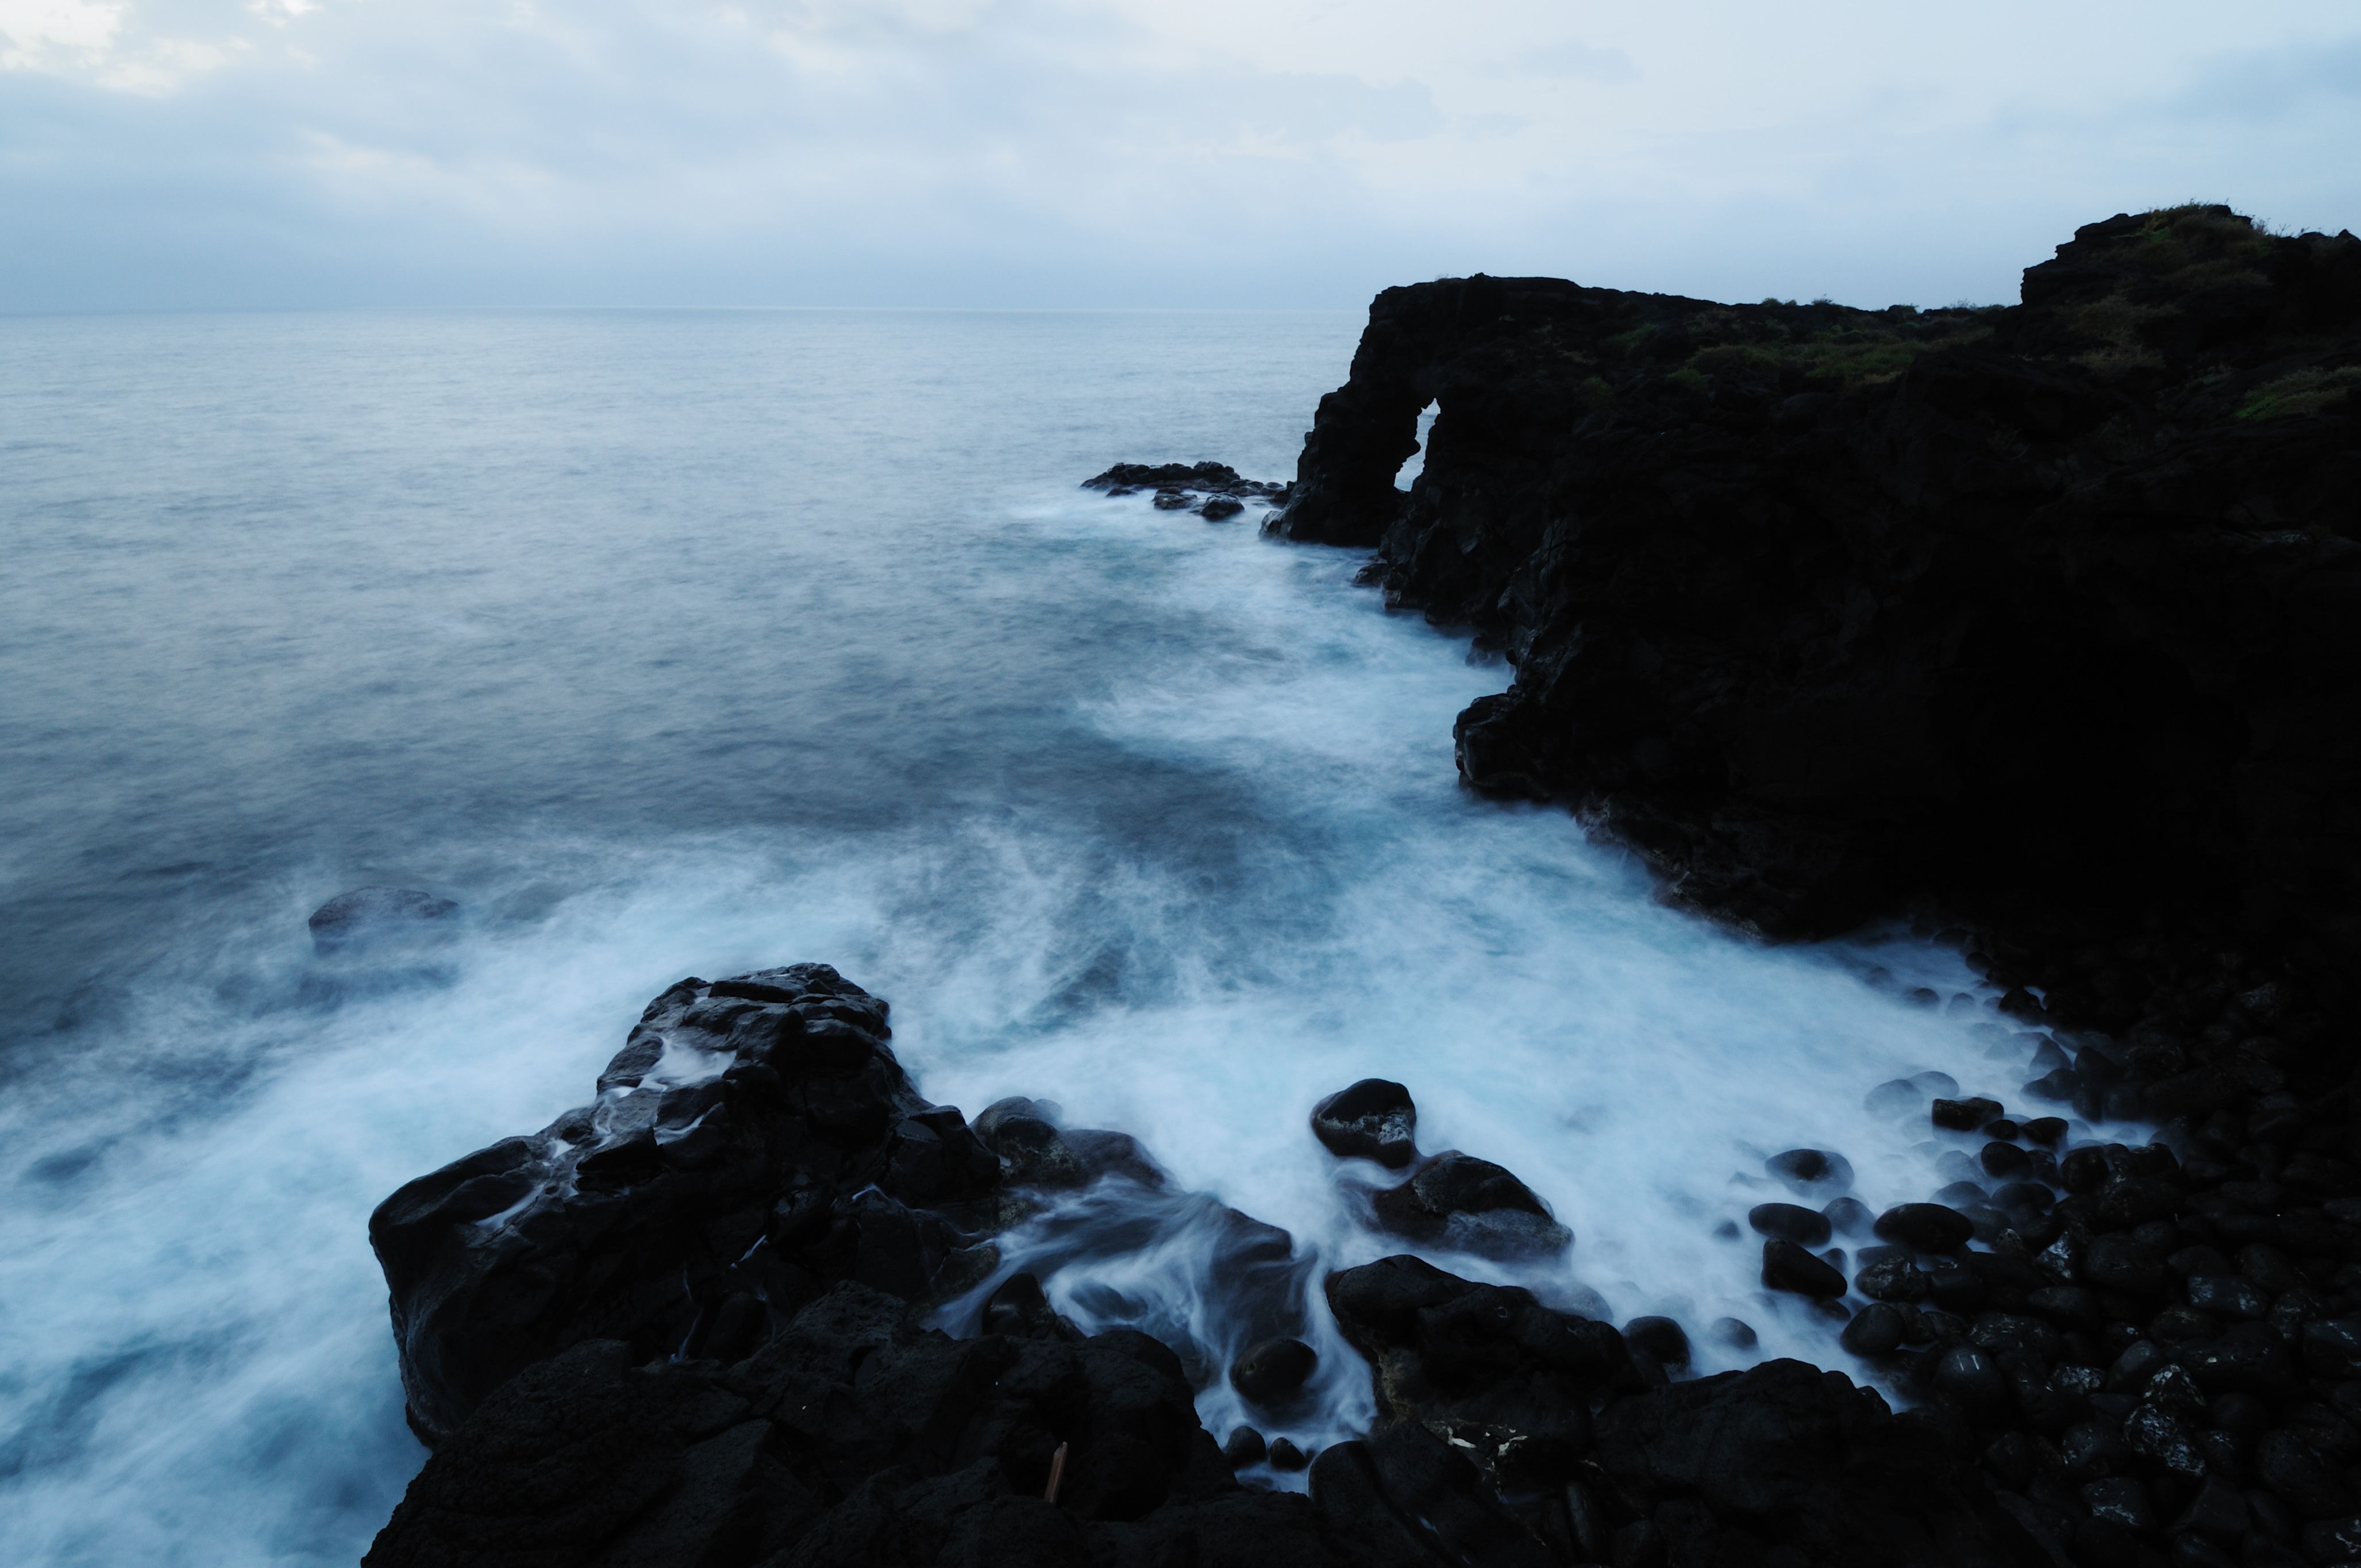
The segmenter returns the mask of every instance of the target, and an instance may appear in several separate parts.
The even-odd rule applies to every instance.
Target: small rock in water
[[[986,1107],[971,1124],[975,1135],[1001,1160],[1010,1183],[1048,1188],[1080,1187],[1090,1178],[1078,1155],[1067,1145],[1055,1127],[1056,1107],[1020,1097],[1010,1097]]]
[[[1956,1080],[1947,1073],[1927,1071],[1887,1081],[1870,1091],[1863,1104],[1872,1114],[1895,1115],[1915,1114],[1935,1098],[1958,1095],[1959,1087]]]
[[[1416,1109],[1407,1087],[1389,1080],[1368,1078],[1321,1101],[1312,1113],[1312,1128],[1321,1143],[1338,1157],[1370,1158],[1390,1168],[1405,1168],[1416,1160],[1415,1135]]]
[[[1774,1238],[1764,1243],[1762,1278],[1766,1288],[1817,1298],[1833,1299],[1844,1296],[1847,1287],[1842,1274],[1794,1242]]]
[[[1273,1468],[1284,1471],[1297,1471],[1304,1469],[1310,1463],[1310,1457],[1288,1438],[1282,1437],[1270,1442],[1268,1451],[1268,1460]]]
[[[1250,1426],[1240,1425],[1233,1430],[1223,1448],[1224,1457],[1235,1469],[1261,1463],[1267,1455],[1267,1445],[1261,1433]]]
[[[1956,1100],[1938,1097],[1931,1102],[1930,1118],[1936,1125],[1958,1131],[1976,1131],[2000,1115],[2003,1106],[1997,1102],[1980,1097]]]
[[[1244,510],[1243,504],[1236,500],[1222,497],[1208,499],[1198,510],[1199,514],[1209,521],[1224,521],[1239,515]]]
[[[1951,1253],[1965,1245],[1972,1235],[1973,1226],[1966,1215],[1939,1203],[1915,1202],[1897,1205],[1877,1217],[1873,1231],[1880,1239],[1903,1245],[1926,1253]]]
[[[1241,1354],[1230,1370],[1230,1381],[1242,1396],[1257,1403],[1266,1403],[1296,1391],[1308,1379],[1316,1364],[1317,1354],[1307,1343],[1294,1338],[1276,1338],[1258,1343]]]
[[[1687,1335],[1675,1320],[1663,1316],[1644,1316],[1634,1319],[1624,1326],[1622,1332],[1627,1342],[1646,1351],[1664,1366],[1686,1366],[1692,1356]]]
[[[1708,1332],[1717,1341],[1730,1348],[1741,1350],[1753,1348],[1758,1343],[1758,1336],[1753,1329],[1744,1321],[1731,1317],[1717,1319],[1710,1326]]]
[[[365,886],[343,893],[322,905],[310,916],[307,924],[318,953],[330,954],[379,940],[422,935],[458,912],[458,904],[419,890],[381,886]]]
[[[2068,1123],[2061,1117],[2039,1117],[2025,1123],[2022,1131],[2027,1140],[2042,1147],[2053,1147],[2062,1140],[2068,1132]]]
[[[1876,1300],[1898,1303],[1914,1303],[1927,1299],[1932,1286],[1927,1276],[1915,1267],[1907,1255],[1883,1258],[1870,1264],[1861,1270],[1854,1282],[1861,1293]]]
[[[1890,1304],[1876,1301],[1854,1317],[1839,1336],[1839,1342],[1847,1351],[1856,1355],[1869,1357],[1883,1355],[1899,1348],[1905,1339],[1905,1321],[1900,1310]]]
[[[1013,1275],[992,1292],[982,1311],[982,1332],[1031,1338],[1058,1338],[1061,1321],[1047,1299],[1038,1277],[1027,1271]]]
[[[1764,1162],[1766,1170],[1798,1193],[1817,1194],[1839,1192],[1852,1186],[1853,1168],[1842,1155],[1817,1149],[1798,1147],[1772,1157]]]
[[[1405,1184],[1376,1193],[1370,1202],[1379,1227],[1411,1239],[1495,1257],[1521,1257],[1561,1252],[1573,1245],[1572,1234],[1555,1222],[1541,1201],[1517,1178],[1499,1166],[1450,1150],[1429,1163]]]
[[[1823,1207],[1821,1213],[1828,1222],[1835,1234],[1850,1237],[1857,1237],[1870,1234],[1874,1222],[1874,1213],[1857,1198],[1847,1196],[1839,1198]]]
[[[1830,1239],[1833,1228],[1828,1217],[1812,1210],[1790,1203],[1773,1202],[1757,1205],[1748,1212],[1748,1223],[1758,1234],[1797,1243],[1806,1246],[1819,1246]]]
[[[2028,1175],[2034,1168],[2032,1157],[2026,1151],[2013,1143],[1995,1141],[1986,1143],[1980,1154],[1980,1162],[1984,1172],[1994,1179],[2010,1179]]]
[[[1937,1393],[1959,1407],[1972,1420],[1993,1420],[2004,1413],[2011,1400],[2007,1379],[1993,1357],[1972,1344],[1956,1343],[1946,1350],[1938,1363],[1932,1380]]]
[[[1190,494],[1175,489],[1164,489],[1157,492],[1153,498],[1152,505],[1159,510],[1180,510],[1187,508],[1191,498]]]

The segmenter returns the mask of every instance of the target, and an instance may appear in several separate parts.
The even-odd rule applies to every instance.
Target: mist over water
[[[1455,783],[1450,719],[1510,672],[1348,584],[1362,559],[1079,491],[1074,482],[1119,458],[1224,458],[1254,477],[1286,477],[1316,398],[1341,378],[1360,324],[1352,315],[777,314],[146,318],[0,322],[0,1559],[28,1563],[350,1563],[424,1457],[405,1430],[367,1212],[401,1181],[581,1102],[647,998],[675,980],[818,959],[893,1002],[896,1050],[930,1098],[974,1112],[1008,1093],[1057,1100],[1068,1124],[1131,1133],[1173,1179],[1159,1209],[1102,1188],[1004,1244],[1078,1320],[1185,1332],[1216,1368],[1236,1346],[1198,1282],[1213,1201],[1293,1234],[1328,1398],[1268,1430],[1317,1444],[1368,1415],[1365,1374],[1318,1314],[1319,1273],[1408,1248],[1359,1228],[1340,1182],[1378,1174],[1327,1157],[1305,1126],[1313,1101],[1363,1076],[1399,1078],[1418,1098],[1422,1148],[1462,1148],[1524,1178],[1578,1237],[1566,1261],[1520,1268],[1435,1253],[1437,1263],[1596,1310],[1746,1319],[1769,1354],[1847,1365],[1826,1324],[1763,1295],[1758,1242],[1713,1233],[1769,1198],[1763,1157],[1801,1144],[1841,1150],[1872,1207],[1931,1192],[1944,1146],[1861,1106],[1877,1081],[1930,1067],[2007,1098],[2031,1045],[1973,1001],[1927,1010],[1901,992],[1975,992],[1956,954],[1925,939],[1767,950],[1661,907],[1634,867],[1557,811],[1475,799]],[[368,882],[423,887],[464,905],[454,940],[401,966],[316,956],[303,917],[334,893]],[[1089,1228],[1123,1215],[1162,1240],[1132,1257],[1095,1255]],[[1217,1376],[1199,1403],[1218,1435],[1243,1409]]]

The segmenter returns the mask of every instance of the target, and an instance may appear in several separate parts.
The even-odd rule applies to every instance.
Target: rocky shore
[[[1086,1336],[1051,1310],[1033,1276],[1004,1270],[992,1239],[1058,1192],[1109,1182],[1151,1191],[1165,1183],[1148,1154],[1121,1134],[1053,1126],[1034,1101],[1002,1101],[973,1119],[918,1098],[890,1051],[885,1004],[819,964],[683,982],[653,1000],[584,1106],[411,1183],[385,1201],[369,1227],[388,1279],[411,1421],[434,1453],[366,1560],[374,1568],[433,1564],[1393,1564],[1750,1562],[2038,1564],[2040,1550],[1973,1466],[1964,1427],[1947,1409],[1901,1414],[1841,1375],[1784,1360],[1718,1377],[1675,1381],[1690,1355],[1684,1329],[1663,1318],[1616,1326],[1545,1308],[1525,1290],[1462,1279],[1407,1255],[1328,1274],[1316,1287],[1348,1342],[1368,1359],[1381,1421],[1369,1435],[1308,1453],[1246,1428],[1219,1442],[1197,1420],[1191,1363],[1282,1420],[1316,1353],[1283,1332],[1213,1358],[1128,1328]],[[1378,1193],[1373,1225],[1520,1255],[1572,1243],[1512,1173],[1455,1151],[1417,1154],[1414,1105],[1400,1085],[1367,1083],[1323,1102],[1309,1130],[1343,1157],[1372,1148],[1411,1174]],[[1270,1296],[1263,1329],[1301,1324],[1307,1280],[1286,1234],[1233,1212],[1217,1272]],[[1240,1469],[1310,1467],[1308,1494],[1240,1484]],[[950,1303],[981,1298],[970,1334],[927,1326]]]
[[[1928,312],[1712,303],[1534,280],[1455,279],[1381,294],[1345,385],[1323,400],[1292,484],[1256,483],[1220,465],[1119,465],[1089,483],[1219,522],[1257,504],[1282,538],[1377,548],[1366,580],[1508,656],[1515,683],[1460,716],[1459,769],[1476,788],[1562,801],[1657,869],[1670,895],[1766,938],[1815,937],[1909,913],[1967,951],[2030,1065],[2011,1082],[1921,1076],[1869,1089],[1869,1109],[1951,1146],[1952,1184],[1879,1213],[1860,1202],[1841,1149],[1775,1155],[1750,1221],[1766,1288],[1818,1304],[1829,1339],[1897,1396],[1790,1359],[1693,1376],[1696,1339],[1751,1344],[1744,1322],[1600,1321],[1402,1255],[1322,1275],[1285,1232],[1171,1186],[1148,1148],[1020,1099],[966,1114],[923,1100],[893,1058],[885,1003],[819,964],[677,984],[653,1002],[583,1107],[403,1187],[374,1216],[412,1426],[434,1453],[367,1559],[370,1564],[1613,1564],[2279,1565],[2361,1563],[2361,1108],[2354,1103],[2361,609],[2361,240],[2268,236],[2221,207],[2093,224],[2026,276],[2022,305]],[[1074,1193],[1193,1209],[1236,1313],[1213,1343],[1122,1329],[1084,1336],[994,1242]],[[1466,1152],[1422,1152],[1410,1088],[1373,1079],[1293,1112],[1339,1160],[1369,1161],[1359,1223],[1406,1247],[1530,1262],[1579,1245],[1513,1173]],[[1319,1358],[1307,1326],[1323,1312],[1368,1367],[1371,1430],[1306,1453],[1286,1431]],[[1196,1395],[1220,1377],[1269,1420],[1219,1435],[1199,1424]],[[1439,408],[1420,479],[1394,489],[1426,404]],[[2136,1145],[2090,1137],[2099,1122],[2156,1129]]]

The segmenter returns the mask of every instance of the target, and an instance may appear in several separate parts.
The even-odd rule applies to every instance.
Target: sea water
[[[680,977],[823,959],[894,1003],[895,1047],[928,1097],[971,1112],[1008,1093],[1055,1099],[1068,1122],[1132,1133],[1186,1196],[1128,1255],[1061,1241],[1047,1222],[1007,1243],[1086,1327],[1124,1320],[1213,1339],[1194,1215],[1224,1205],[1290,1231],[1305,1266],[1322,1400],[1280,1431],[1316,1447],[1369,1416],[1365,1373],[1319,1312],[1318,1275],[1403,1248],[1363,1227],[1347,1185],[1379,1174],[1328,1157],[1307,1129],[1315,1100],[1367,1075],[1409,1085],[1428,1151],[1459,1148],[1521,1176],[1577,1237],[1565,1259],[1513,1266],[1435,1253],[1438,1263],[1617,1318],[1670,1312],[1697,1335],[1700,1370],[1790,1354],[1851,1369],[1825,1319],[1765,1295],[1747,1207],[1781,1198],[1762,1161],[1795,1145],[1845,1153],[1871,1205],[1927,1196],[1956,1148],[1862,1103],[1879,1080],[1932,1068],[2008,1099],[2031,1043],[1998,1018],[1954,949],[1925,936],[1768,949],[1663,905],[1638,868],[1559,810],[1476,798],[1454,776],[1451,718],[1511,672],[1351,583],[1367,553],[1300,546],[1076,486],[1112,461],[1222,458],[1253,477],[1288,477],[1313,404],[1342,378],[1360,325],[1353,314],[648,313],[174,316],[0,321],[0,1560],[26,1563],[351,1563],[425,1457],[405,1430],[367,1212],[401,1181],[581,1102],[648,997]],[[412,885],[460,903],[455,937],[423,963],[378,970],[314,954],[306,914],[359,884]],[[1250,1415],[1225,1386],[1217,1344],[1200,1410],[1217,1432]],[[1723,1315],[1753,1324],[1761,1343],[1742,1353],[1701,1332]]]

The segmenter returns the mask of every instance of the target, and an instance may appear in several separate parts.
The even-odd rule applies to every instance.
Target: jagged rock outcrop
[[[971,1234],[989,1229],[1002,1167],[955,1111],[919,1098],[887,1047],[886,1006],[824,965],[798,965],[713,982],[686,979],[654,999],[598,1080],[599,1097],[532,1136],[510,1138],[401,1187],[371,1215],[370,1238],[388,1280],[412,1425],[431,1443],[451,1434],[489,1393],[524,1367],[586,1340],[620,1341],[636,1361],[676,1354],[732,1357],[752,1348],[832,1282],[851,1279],[906,1300],[922,1299]]]
[[[885,1044],[885,1005],[823,965],[800,965],[665,991],[600,1077],[600,1097],[533,1137],[511,1139],[401,1189],[374,1217],[414,1425],[435,1449],[366,1559],[370,1568],[908,1567],[942,1563],[1369,1568],[1660,1562],[1665,1543],[1789,1542],[1805,1563],[1865,1562],[1838,1520],[1860,1505],[1891,1542],[1942,1536],[1949,1563],[2033,1563],[1978,1477],[1948,1454],[1884,1441],[1883,1406],[1839,1378],[1799,1391],[1792,1376],[1719,1380],[1706,1406],[1663,1370],[1686,1359],[1686,1336],[1662,1319],[1618,1331],[1403,1256],[1329,1277],[1326,1295],[1349,1340],[1372,1361],[1381,1420],[1370,1433],[1308,1456],[1288,1439],[1234,1438],[1235,1463],[1312,1469],[1309,1496],[1247,1487],[1195,1415],[1196,1392],[1222,1376],[1267,1409],[1304,1398],[1321,1355],[1296,1336],[1303,1268],[1284,1233],[1170,1188],[1148,1154],[1122,1134],[1061,1129],[1049,1104],[1004,1099],[968,1124],[918,1097]],[[984,1237],[1034,1203],[1087,1201],[1139,1206],[1132,1231],[1151,1239],[1183,1208],[1207,1242],[1211,1312],[1257,1337],[1231,1362],[1125,1327],[1088,1336],[1057,1312],[1032,1275],[1003,1272]],[[998,1274],[970,1338],[926,1326],[948,1293],[970,1302]],[[1779,1460],[1754,1481],[1741,1474],[1767,1445]]]
[[[1479,275],[1381,293],[1345,386],[1323,399],[1289,504],[1268,526],[1290,539],[1378,545],[1374,572],[1392,601],[1473,629],[1517,663],[1512,688],[1467,709],[1455,729],[1462,772],[1483,788],[1559,797],[1589,809],[1664,872],[1686,899],[1777,935],[1835,930],[1930,891],[1958,905],[2127,910],[2211,903],[2243,911],[2250,932],[2282,937],[2290,919],[2333,918],[2346,940],[2361,858],[2361,734],[2351,723],[2361,671],[2361,239],[2272,236],[2221,207],[2120,217],[2089,226],[2026,277],[2021,306],[1866,313],[1828,304],[1743,306]],[[1427,401],[1439,409],[1423,472],[1406,497],[1392,486]]]

